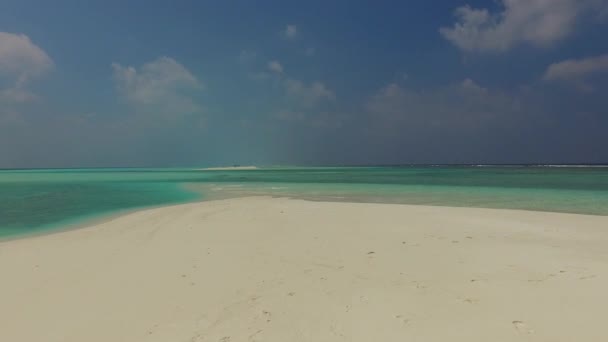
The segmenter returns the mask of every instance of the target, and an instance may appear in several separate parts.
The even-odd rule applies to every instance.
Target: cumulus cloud
[[[29,37],[23,34],[16,34],[4,32],[0,32],[0,124],[5,124],[9,122],[19,122],[21,106],[26,103],[36,100],[38,96],[34,94],[27,89],[27,85],[32,79],[40,77],[49,71],[53,69],[54,64],[52,60],[44,50],[32,42]]]
[[[267,66],[269,70],[273,72],[278,74],[282,74],[283,72],[283,67],[279,61],[275,60],[268,62]]]
[[[131,66],[123,66],[116,63],[112,63],[113,74],[117,89],[131,104],[142,107],[147,111],[161,110],[164,114],[178,115],[198,112],[202,109],[195,99],[194,94],[203,88],[202,83],[185,67],[170,57],[161,57],[153,61],[145,64],[138,69]]]
[[[0,73],[3,75],[16,78],[16,87],[22,87],[29,79],[40,76],[52,69],[54,64],[46,52],[31,41],[29,37],[23,34],[16,34],[4,32],[0,32]]]
[[[297,26],[295,25],[286,25],[285,29],[281,32],[283,36],[284,37],[289,40],[294,40],[297,36],[298,32],[297,31]]]
[[[451,27],[444,27],[440,28],[441,35],[459,48],[465,51],[488,52],[492,51],[496,52],[505,51],[520,43],[527,43],[541,47],[548,46],[571,35],[577,21],[582,15],[592,9],[599,10],[607,8],[608,1],[603,0],[502,0],[502,10],[498,13],[492,13],[487,9],[481,9],[473,8],[467,5],[457,8],[455,12],[458,21]]]
[[[326,85],[319,81],[315,81],[308,85],[301,81],[293,79],[287,79],[284,83],[285,88],[288,95],[296,100],[304,106],[311,107],[316,105],[323,100],[332,100],[336,98],[332,90],[328,89]]]

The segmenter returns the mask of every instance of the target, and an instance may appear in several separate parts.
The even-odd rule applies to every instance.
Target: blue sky
[[[0,167],[145,166],[177,166],[234,164],[389,164],[412,163],[517,163],[608,162],[608,38],[608,0],[370,1],[205,1],[92,1],[4,1],[0,13]]]

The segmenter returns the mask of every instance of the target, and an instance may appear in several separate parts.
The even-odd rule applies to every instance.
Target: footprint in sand
[[[555,274],[549,274],[541,278],[533,279],[528,279],[528,282],[543,282],[548,280],[557,275]]]
[[[533,334],[534,332],[534,330],[530,329],[525,322],[517,320],[513,321],[512,322],[512,323],[516,330],[521,334]]]
[[[271,318],[272,316],[271,312],[264,310],[262,312],[264,316],[265,318],[266,316],[266,321],[267,323],[271,322]]]
[[[428,287],[422,282],[416,281],[415,280],[411,282],[414,283],[417,289],[424,289]]]
[[[410,319],[405,318],[401,315],[396,315],[395,318],[399,320],[400,320],[403,325],[407,325],[410,321]]]

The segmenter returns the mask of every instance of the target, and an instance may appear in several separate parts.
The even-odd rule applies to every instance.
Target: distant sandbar
[[[224,167],[214,167],[199,169],[202,170],[255,170],[259,168],[256,166],[226,166]]]

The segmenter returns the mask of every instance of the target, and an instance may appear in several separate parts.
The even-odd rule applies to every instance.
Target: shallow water
[[[188,169],[82,169],[60,170],[0,170],[0,236],[4,237],[39,232],[61,228],[120,211],[153,206],[181,203],[199,200],[257,195],[284,196],[317,200],[393,203],[520,209],[602,215],[608,215],[608,168],[563,167],[350,167],[318,168],[277,168],[253,170],[207,171]]]

